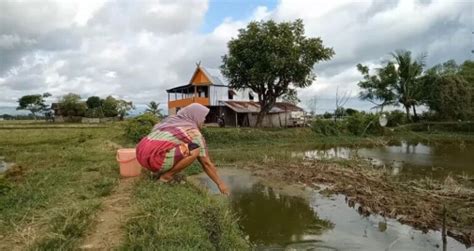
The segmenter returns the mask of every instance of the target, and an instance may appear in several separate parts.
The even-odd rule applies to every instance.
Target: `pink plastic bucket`
[[[139,176],[141,172],[142,167],[141,167],[136,158],[136,152],[135,148],[124,148],[126,149],[121,149],[117,150],[117,153],[116,158],[119,164],[120,168],[120,172],[121,176],[126,177],[130,177]]]

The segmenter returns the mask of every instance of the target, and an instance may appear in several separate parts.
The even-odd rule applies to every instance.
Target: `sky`
[[[166,109],[167,95],[165,90],[171,87],[188,83],[197,62],[207,67],[218,68],[221,63],[221,57],[227,53],[227,42],[238,34],[238,30],[254,20],[290,21],[301,18],[305,25],[305,35],[309,37],[321,37],[324,45],[334,49],[335,55],[330,61],[316,64],[313,69],[317,77],[312,86],[298,92],[304,108],[315,108],[318,113],[335,109],[336,91],[352,96],[346,106],[365,110],[370,109],[371,103],[359,101],[357,83],[362,77],[355,67],[359,62],[375,68],[390,57],[390,53],[398,49],[410,50],[416,55],[426,54],[427,67],[452,59],[460,63],[473,57],[474,1],[470,0],[393,0],[389,1],[371,0],[348,1],[298,0],[261,1],[241,0],[139,0],[71,0],[57,1],[35,0],[16,1],[2,0],[0,6],[0,107],[14,106],[22,95],[49,92],[54,95],[47,101],[52,102],[67,93],[78,93],[84,98],[94,95],[105,97],[109,95],[132,101],[140,107],[152,101],[162,102],[162,108]]]

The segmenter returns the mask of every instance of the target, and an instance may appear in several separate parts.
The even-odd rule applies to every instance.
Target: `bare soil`
[[[344,194],[349,206],[356,207],[360,214],[365,215],[376,213],[386,217],[395,218],[404,223],[424,231],[433,230],[441,230],[443,219],[443,207],[447,209],[446,225],[448,235],[470,247],[474,245],[474,191],[462,185],[460,181],[450,177],[443,181],[436,181],[429,179],[403,182],[390,177],[386,171],[366,167],[362,164],[355,161],[347,166],[339,164],[314,161],[297,164],[280,165],[258,166],[251,167],[257,176],[264,176],[291,183],[300,182],[313,187],[320,185],[329,185],[325,192],[332,194]]]
[[[129,178],[125,179],[121,179],[118,185],[112,193],[112,194],[104,199],[102,203],[102,210],[97,214],[94,226],[86,235],[83,243],[80,248],[90,250],[110,250],[118,248],[122,242],[125,234],[123,227],[131,211],[130,208],[130,202],[132,190],[137,178]]]

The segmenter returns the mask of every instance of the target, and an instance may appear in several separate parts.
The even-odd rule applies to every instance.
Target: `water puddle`
[[[226,169],[218,171],[231,190],[230,201],[234,211],[238,214],[240,227],[257,249],[262,250],[405,250],[441,250],[442,245],[440,231],[431,231],[425,234],[406,225],[402,225],[398,221],[375,215],[364,217],[358,214],[356,210],[346,204],[344,196],[340,195],[330,197],[326,197],[315,191],[298,185],[288,186],[272,183],[252,177],[250,173],[239,170]],[[218,193],[218,189],[204,173],[190,178],[190,181],[208,188],[211,193]],[[448,237],[448,250],[474,250],[474,248],[466,249],[464,245]]]
[[[407,142],[403,141],[398,143],[393,143],[386,146],[370,147],[361,148],[341,147],[323,148],[309,151],[292,153],[292,157],[316,160],[339,159],[349,159],[357,157],[369,160],[372,166],[390,168],[392,175],[402,175],[415,178],[430,176],[433,178],[444,178],[449,175],[460,175],[474,177],[474,144],[470,143],[452,143],[434,144],[430,145],[417,142]]]

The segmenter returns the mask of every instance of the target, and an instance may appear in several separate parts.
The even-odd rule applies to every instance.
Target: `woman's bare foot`
[[[173,180],[173,176],[171,175],[164,174],[159,177],[159,181],[166,183],[167,183]]]

